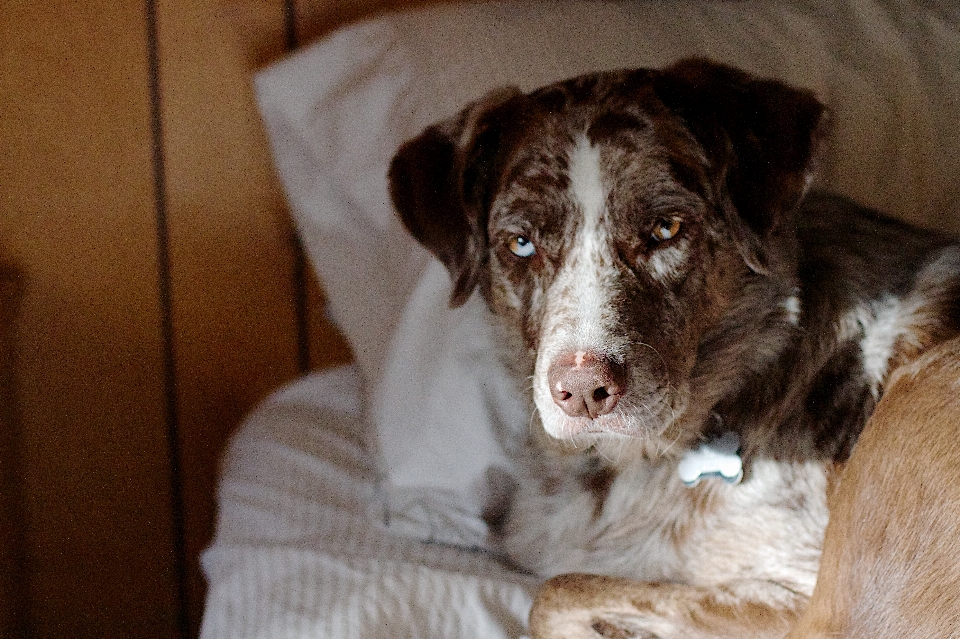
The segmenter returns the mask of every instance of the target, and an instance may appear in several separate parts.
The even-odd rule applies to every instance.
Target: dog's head
[[[555,437],[568,438],[591,432],[661,437],[689,417],[701,422],[712,404],[760,355],[742,349],[775,350],[762,328],[771,322],[788,324],[796,315],[790,303],[794,260],[790,220],[812,176],[811,160],[825,110],[810,93],[702,60],[688,60],[663,70],[640,70],[595,74],[552,85],[529,94],[507,89],[492,93],[451,120],[431,127],[399,149],[389,173],[395,206],[409,231],[448,267],[454,282],[451,304],[461,304],[479,287],[491,309],[516,336],[531,360],[534,399],[545,430]]]

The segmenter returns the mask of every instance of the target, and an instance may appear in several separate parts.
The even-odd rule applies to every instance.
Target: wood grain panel
[[[177,389],[177,408],[182,460],[187,589],[191,631],[197,629],[205,590],[197,559],[212,535],[216,473],[224,441],[256,400],[298,373],[296,321],[294,308],[292,236],[259,127],[243,59],[211,1],[163,0],[158,3],[161,90],[167,190]],[[277,24],[283,19],[279,3],[272,18]]]
[[[76,3],[55,0],[42,3],[5,3],[0,14],[0,178],[0,236],[24,274],[24,294],[17,334],[15,383],[18,395],[26,518],[24,523],[27,560],[26,597],[29,631],[40,637],[171,637],[175,631],[176,605],[171,536],[169,474],[164,415],[161,335],[158,317],[156,251],[144,13],[142,4],[99,1]]]
[[[285,50],[283,2],[266,2],[224,10],[221,0],[161,0],[158,5],[161,89],[168,209],[179,429],[182,461],[190,626],[196,630],[205,592],[197,558],[212,536],[216,473],[224,442],[240,420],[265,395],[312,366],[328,363],[331,358],[317,356],[318,347],[302,354],[300,346],[324,340],[331,330],[316,319],[323,305],[314,280],[308,292],[306,282],[297,280],[297,243],[273,167],[251,89],[251,60],[277,59]],[[262,33],[262,38],[244,41],[238,22],[247,27],[247,37]]]
[[[0,449],[4,492],[0,619],[3,636],[72,637],[173,637],[196,634],[205,590],[197,560],[212,531],[216,470],[224,442],[245,413],[268,392],[307,369],[343,363],[350,358],[345,342],[325,320],[321,287],[300,257],[248,84],[253,67],[278,58],[290,44],[290,0],[261,0],[225,5],[218,0],[157,0],[119,5],[101,0],[79,5],[58,1],[33,5],[5,3],[0,14],[0,229],[0,243],[21,271],[22,298],[10,352],[4,355],[3,397],[5,430]],[[331,1],[325,11],[339,15],[344,8]]]

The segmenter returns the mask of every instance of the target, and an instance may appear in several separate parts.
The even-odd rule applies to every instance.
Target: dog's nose
[[[548,372],[548,380],[554,402],[570,417],[587,417],[594,419],[612,412],[625,391],[626,379],[624,367],[587,351],[578,351],[559,356],[550,366]]]

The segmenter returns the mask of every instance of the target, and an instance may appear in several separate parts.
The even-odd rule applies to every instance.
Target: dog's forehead
[[[608,74],[577,79],[542,89],[530,96],[536,107],[536,116],[528,119],[528,129],[511,150],[511,157],[501,178],[497,204],[500,213],[522,211],[531,213],[552,211],[557,215],[572,206],[580,206],[582,196],[596,197],[600,193],[623,208],[642,209],[640,201],[682,189],[696,192],[702,189],[706,163],[702,150],[677,117],[668,111],[647,86],[625,81],[622,74]]]

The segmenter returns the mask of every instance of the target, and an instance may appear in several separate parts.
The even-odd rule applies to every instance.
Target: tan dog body
[[[788,635],[788,639],[816,639],[868,637],[872,639],[926,639],[960,636],[960,441],[960,340],[953,340],[933,349],[918,360],[895,371],[887,389],[843,471],[839,486],[830,499],[831,518],[827,529],[821,568],[811,604],[796,628]]]

